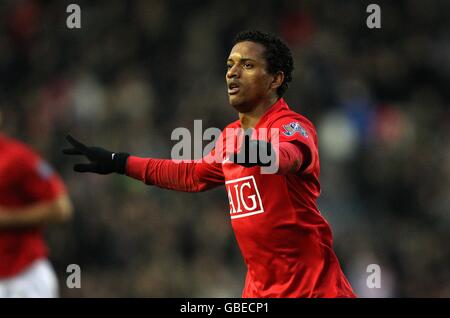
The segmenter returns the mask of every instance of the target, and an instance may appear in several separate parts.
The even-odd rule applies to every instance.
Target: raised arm
[[[22,207],[15,207],[15,208],[0,206],[0,230],[23,228],[42,226],[54,223],[57,223],[65,221],[71,217],[73,208],[70,199],[66,193],[62,193],[54,199],[45,202],[41,202]]]

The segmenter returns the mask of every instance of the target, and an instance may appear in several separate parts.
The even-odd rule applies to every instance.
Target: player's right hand
[[[89,161],[89,163],[78,163],[73,166],[73,170],[77,172],[91,172],[106,175],[115,172],[121,174],[125,173],[126,164],[129,154],[125,153],[115,153],[99,147],[89,147],[74,138],[70,134],[65,137],[72,146],[73,147],[62,150],[63,154],[70,155],[81,155],[86,157]]]

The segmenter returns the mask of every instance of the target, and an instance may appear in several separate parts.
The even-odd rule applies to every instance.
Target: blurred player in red
[[[186,162],[129,156],[125,153],[113,153],[98,147],[88,147],[68,136],[73,148],[64,150],[65,154],[84,155],[91,161],[87,164],[75,164],[74,170],[80,172],[93,172],[103,174],[114,172],[125,174],[151,185],[180,191],[197,192],[207,190],[225,184],[230,206],[230,215],[234,232],[248,270],[242,297],[356,297],[342,271],[332,246],[332,235],[330,227],[317,208],[317,199],[320,193],[319,174],[320,170],[316,130],[312,123],[301,115],[292,111],[282,97],[288,86],[293,68],[293,60],[289,49],[282,41],[271,35],[257,31],[249,31],[238,34],[228,58],[226,78],[230,104],[237,110],[239,119],[226,127],[211,153],[201,160]],[[275,163],[278,168],[275,173],[263,173],[263,169]],[[247,137],[237,134],[229,135],[225,132],[230,129],[246,132]],[[276,141],[270,130],[275,129],[279,134]],[[266,154],[270,161],[262,160],[261,154]],[[233,146],[228,152],[230,141]]]
[[[44,240],[42,231],[44,226],[51,223],[64,221],[70,217],[72,212],[72,206],[61,178],[32,150],[26,145],[10,138],[0,132],[0,298],[33,297],[45,298],[58,297],[58,285],[56,276],[48,258],[48,249]]]

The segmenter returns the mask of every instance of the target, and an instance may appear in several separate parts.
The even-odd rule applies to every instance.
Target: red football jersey
[[[23,143],[8,138],[0,133],[0,206],[15,213],[21,209],[30,205],[55,199],[65,190],[60,177],[33,151]],[[40,228],[28,228],[24,229],[16,229],[0,230],[0,279],[13,276],[22,271],[35,260],[48,256],[48,251]]]
[[[285,100],[281,99],[266,112],[255,127],[255,133],[262,128],[267,128],[266,140],[271,140],[270,129],[279,129],[279,142],[290,142],[301,146],[305,158],[309,158],[307,165],[295,174],[261,174],[260,167],[246,168],[228,161],[222,165],[225,182],[230,204],[230,214],[234,232],[248,269],[243,293],[243,297],[354,297],[352,290],[340,267],[338,260],[332,248],[332,235],[330,227],[317,208],[317,199],[320,193],[319,173],[320,169],[316,132],[312,123],[304,117],[290,110]],[[236,121],[228,127],[240,127],[240,122]]]
[[[305,163],[298,171],[288,174],[264,174],[259,166],[247,168],[229,161],[229,154],[240,150],[241,143],[237,141],[243,135],[227,133],[227,128],[241,130],[240,120],[236,121],[226,127],[212,152],[200,160],[185,162],[147,158],[129,157],[127,165],[127,174],[146,183],[169,189],[192,192],[202,191],[225,184],[230,206],[230,215],[234,232],[248,270],[245,285],[242,296],[254,298],[265,297],[355,297],[351,287],[343,273],[332,247],[332,236],[330,227],[317,208],[317,199],[320,193],[319,173],[320,169],[316,132],[311,122],[301,115],[290,110],[285,100],[281,99],[262,116],[254,130],[254,139],[262,139],[274,143],[292,143],[301,150]],[[272,140],[271,128],[279,131],[278,140]]]

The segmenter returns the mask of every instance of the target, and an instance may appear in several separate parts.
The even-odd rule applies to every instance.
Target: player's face
[[[229,101],[234,108],[241,113],[245,113],[251,111],[260,104],[265,102],[273,97],[274,91],[271,87],[274,78],[267,70],[267,64],[263,54],[265,49],[261,44],[248,41],[244,41],[236,44],[231,51],[227,61],[227,70],[226,77]]]

